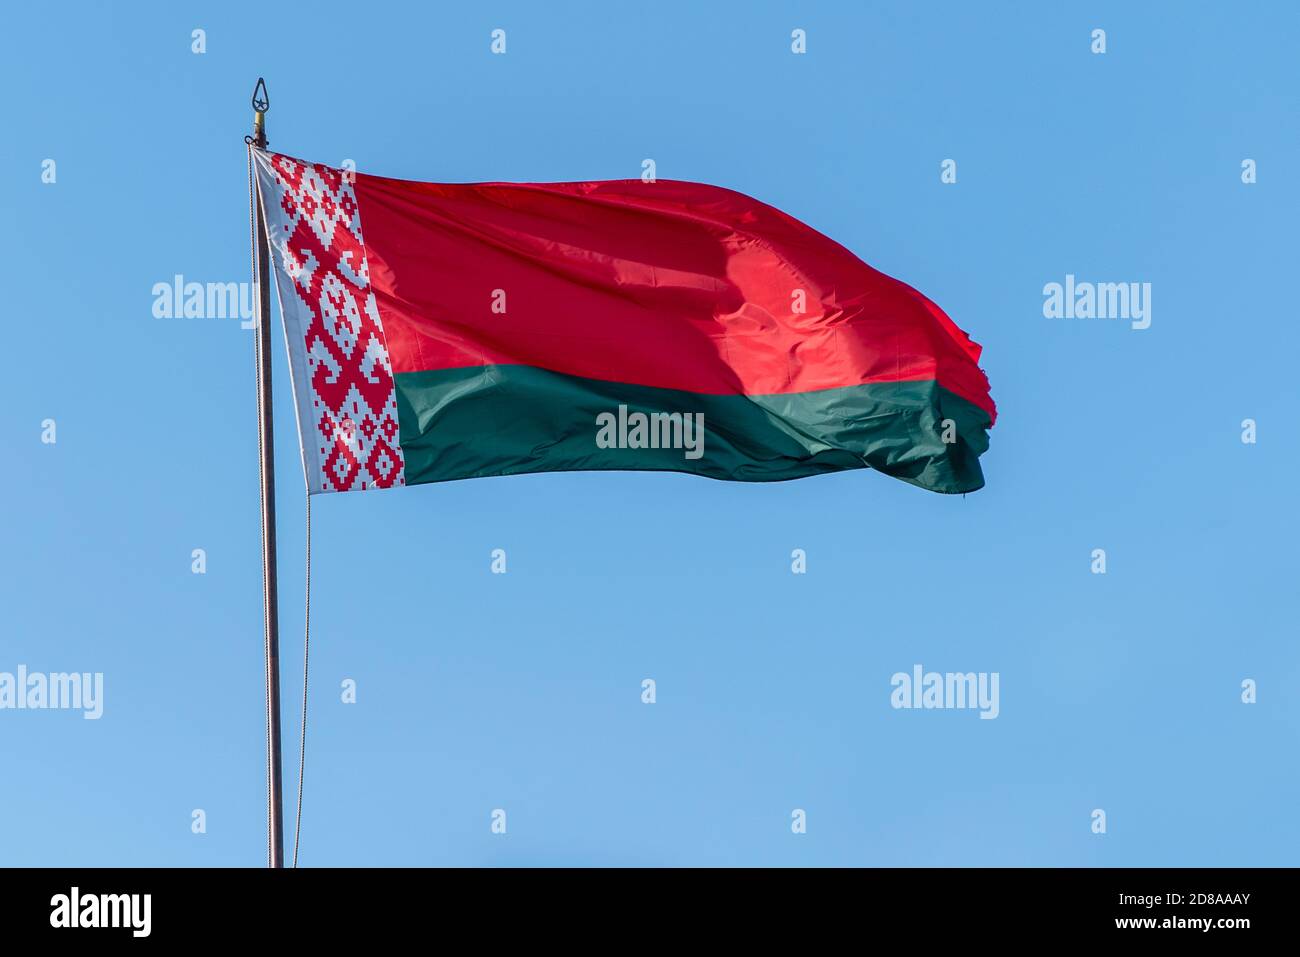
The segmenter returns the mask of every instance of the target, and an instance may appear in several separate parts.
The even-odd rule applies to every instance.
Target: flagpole
[[[272,385],[268,243],[262,206],[258,201],[256,211],[256,242],[255,257],[257,270],[258,310],[256,333],[257,403],[259,422],[259,454],[266,692],[268,864],[272,869],[284,867],[278,612],[278,599]],[[269,99],[263,79],[259,77],[252,99],[255,117],[252,146],[266,148],[265,115],[269,108]]]

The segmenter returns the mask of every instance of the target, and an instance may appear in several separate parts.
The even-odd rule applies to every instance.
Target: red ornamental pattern
[[[307,368],[294,373],[307,377],[310,407],[300,410],[303,443],[315,443],[305,461],[316,463],[318,474],[308,478],[313,491],[344,491],[404,485],[404,460],[400,445],[394,381],[376,301],[370,283],[356,196],[349,173],[271,153],[270,164],[280,195],[265,198],[280,208],[267,212],[271,239],[302,308],[292,312],[306,320],[296,324],[303,337]],[[294,336],[294,324],[286,323],[286,333]],[[288,315],[292,304],[281,303]]]

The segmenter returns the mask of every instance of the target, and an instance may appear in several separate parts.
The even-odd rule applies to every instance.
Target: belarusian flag
[[[979,460],[996,414],[976,345],[929,298],[863,263],[844,247],[770,206],[728,189],[688,182],[627,180],[544,184],[429,184],[358,174],[255,149],[260,197],[267,223],[289,353],[306,476],[311,492],[380,488],[482,476],[565,470],[672,470],[729,480],[774,481],[866,466],[931,490],[956,494],[983,487]]]

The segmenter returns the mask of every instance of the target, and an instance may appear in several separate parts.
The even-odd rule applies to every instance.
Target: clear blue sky
[[[633,178],[652,157],[661,176],[735,187],[790,212],[932,297],[981,343],[1001,416],[984,462],[988,487],[965,498],[934,495],[868,471],[751,487],[671,474],[558,474],[491,479],[314,499],[313,695],[303,864],[1294,865],[1300,857],[1297,620],[1296,236],[1298,129],[1294,4],[661,3],[649,4],[167,4],[12,8],[0,42],[7,134],[0,155],[8,361],[1,405],[0,670],[104,672],[104,717],[92,722],[70,711],[0,711],[0,864],[259,865],[264,859],[263,691],[252,338],[235,320],[153,318],[153,283],[249,279],[245,146],[252,83],[267,76],[271,148],[385,175],[429,181]],[[294,783],[302,614],[303,488],[279,326],[276,365],[287,789]],[[890,676],[920,663],[928,670],[1000,673],[1000,716],[890,708]],[[1043,317],[1043,287],[1065,278],[1152,283],[1152,327]],[[508,551],[508,574],[489,573],[492,548]],[[791,549],[807,550],[808,574],[790,574]],[[507,55],[489,53],[489,32],[507,30]],[[807,30],[808,53],[790,53],[791,29]],[[507,810],[508,834],[490,833],[492,809]],[[957,160],[958,183],[940,184],[941,161]],[[1107,30],[1107,53],[1089,53],[1092,29]],[[1089,572],[1094,548],[1107,550],[1107,575]],[[793,808],[807,810],[807,834],[790,833]],[[1240,702],[1244,678],[1258,681],[1258,704]],[[207,550],[207,574],[191,574],[193,548]],[[344,678],[358,682],[357,704],[339,701]],[[1258,183],[1240,182],[1244,158],[1257,160]],[[1258,421],[1258,444],[1240,441],[1246,417]],[[1092,809],[1107,811],[1107,834],[1090,831]],[[657,681],[657,704],[640,702],[645,677]],[[190,833],[193,809],[206,811],[207,834]],[[57,444],[40,442],[45,418],[57,420]],[[193,29],[206,29],[207,53],[191,53]],[[57,183],[40,182],[45,158],[57,161]]]

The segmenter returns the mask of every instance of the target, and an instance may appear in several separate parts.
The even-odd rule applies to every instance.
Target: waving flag
[[[771,206],[727,189],[687,182],[626,180],[577,183],[430,184],[358,174],[255,149],[259,192],[267,226],[288,348],[306,476],[311,493],[400,486],[472,477],[569,470],[673,470],[726,480],[772,481],[868,467],[935,492],[966,493],[984,486],[979,461],[996,414],[976,345],[929,298],[863,263],[847,249]]]

